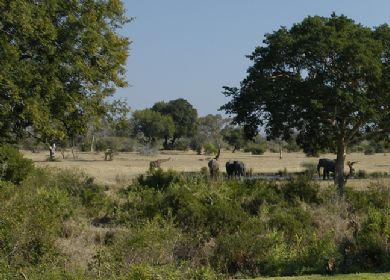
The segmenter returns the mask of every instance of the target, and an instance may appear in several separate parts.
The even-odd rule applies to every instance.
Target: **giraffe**
[[[153,161],[152,160],[149,164],[149,170],[151,171],[155,169],[160,169],[161,167],[161,163],[166,162],[170,160],[170,158],[166,158],[168,159],[160,159]]]

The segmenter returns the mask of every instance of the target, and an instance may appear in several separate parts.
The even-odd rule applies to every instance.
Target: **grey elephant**
[[[212,178],[216,178],[218,176],[219,170],[219,165],[218,161],[220,154],[220,149],[219,147],[216,157],[209,161],[208,164],[209,169],[210,173],[210,175]]]
[[[226,165],[226,170],[228,177],[238,177],[245,176],[245,164],[241,161],[227,161],[225,167]]]
[[[323,158],[324,159],[319,159],[319,161],[317,167],[317,171],[320,177],[320,169],[322,166],[323,170],[323,180],[327,179],[325,178],[329,179],[329,174],[330,172],[334,173],[335,172],[336,160],[329,159]]]

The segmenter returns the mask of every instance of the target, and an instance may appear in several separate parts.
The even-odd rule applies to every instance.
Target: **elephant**
[[[210,173],[210,176],[213,178],[217,177],[219,172],[219,165],[218,161],[220,154],[220,147],[216,156],[216,157],[209,161],[208,164],[209,169]]]
[[[319,161],[317,167],[317,171],[320,177],[320,168],[323,167],[323,180],[327,179],[325,178],[329,179],[329,174],[331,171],[334,175],[335,170],[336,160],[329,159],[323,158],[324,159],[319,159]]]
[[[225,167],[226,165],[226,170],[228,177],[238,177],[245,176],[245,164],[241,161],[227,161]]]

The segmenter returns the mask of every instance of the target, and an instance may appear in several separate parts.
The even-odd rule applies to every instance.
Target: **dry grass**
[[[158,155],[150,156],[141,155],[138,153],[120,153],[115,156],[113,161],[104,161],[104,153],[79,153],[78,160],[73,160],[70,152],[65,152],[65,159],[62,159],[60,154],[57,155],[58,161],[52,162],[46,161],[49,152],[33,153],[27,151],[23,151],[25,156],[32,159],[37,166],[43,167],[72,168],[80,169],[91,176],[95,177],[98,182],[105,184],[128,184],[134,177],[147,171],[149,167],[149,162],[158,159],[167,158],[171,158],[170,161],[162,163],[162,169],[173,169],[178,171],[191,172],[198,172],[203,167],[207,167],[207,163],[213,156],[199,155],[192,151],[185,152],[177,151],[161,151]],[[243,161],[247,167],[252,169],[254,173],[266,173],[277,172],[285,169],[289,172],[298,172],[303,170],[302,164],[307,163],[317,164],[319,158],[313,158],[307,157],[302,153],[284,153],[283,159],[279,159],[279,153],[266,153],[262,155],[253,155],[241,152],[222,151],[219,161],[221,170],[224,170],[224,165],[226,161],[234,159]],[[346,156],[348,161],[358,161],[354,166],[356,170],[364,170],[368,173],[375,172],[390,172],[390,155],[383,154],[365,155],[361,153],[353,153]],[[350,183],[358,188],[368,186],[368,180],[350,180]],[[335,158],[335,154],[327,154],[320,156],[323,158]],[[344,169],[347,173],[348,168]],[[387,178],[386,182],[390,182]]]
[[[333,276],[321,275],[300,276],[290,277],[271,277],[257,278],[254,280],[310,280],[389,280],[390,278],[390,273],[361,273],[359,274],[342,274]]]

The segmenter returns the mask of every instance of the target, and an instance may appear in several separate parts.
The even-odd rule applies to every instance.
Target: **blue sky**
[[[127,64],[127,77],[130,87],[118,90],[115,98],[126,99],[133,110],[143,109],[151,106],[158,101],[185,98],[198,110],[199,115],[222,113],[217,109],[229,100],[221,94],[223,86],[238,86],[241,80],[245,77],[250,61],[245,57],[261,44],[265,33],[273,32],[281,26],[291,27],[294,23],[299,22],[309,15],[329,16],[334,10],[338,15],[343,14],[366,26],[371,27],[390,22],[390,0],[384,0],[260,0],[124,0],[127,16],[136,18],[119,32],[133,40]]]

